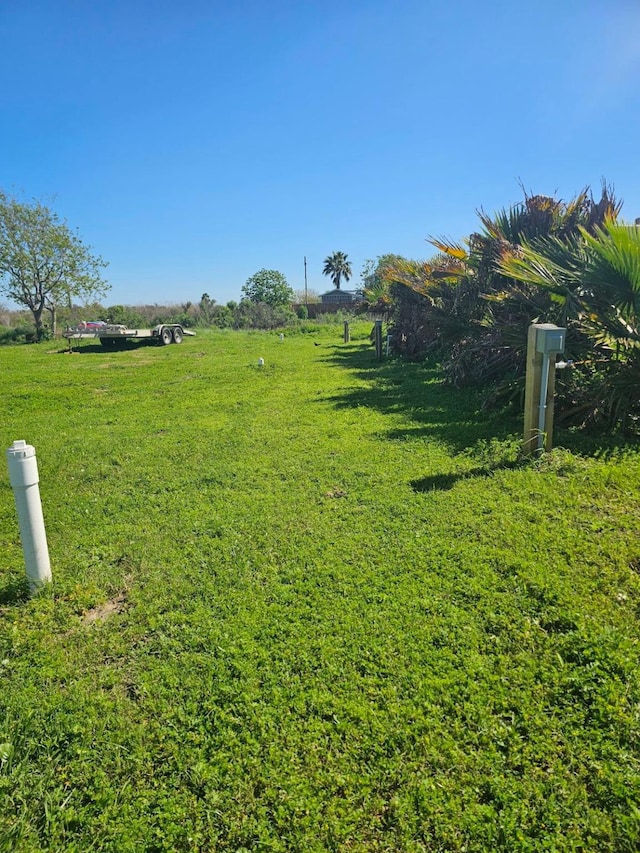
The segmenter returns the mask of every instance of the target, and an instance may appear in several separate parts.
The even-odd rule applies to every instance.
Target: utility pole
[[[304,269],[305,291],[305,304],[308,310],[308,302],[307,279],[307,265],[306,256],[304,256]]]

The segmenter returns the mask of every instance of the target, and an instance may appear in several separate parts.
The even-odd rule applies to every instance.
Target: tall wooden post
[[[350,330],[349,321],[344,320],[344,343],[349,343],[350,341]]]

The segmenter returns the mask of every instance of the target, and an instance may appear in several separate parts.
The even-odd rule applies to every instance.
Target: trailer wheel
[[[173,339],[171,329],[167,327],[163,327],[160,333],[160,341],[161,345],[167,345],[171,343]]]
[[[176,345],[182,343],[183,339],[183,333],[181,328],[177,327],[172,330],[173,341]]]
[[[100,342],[103,347],[108,348],[114,348],[117,343],[117,339],[108,337],[100,337]]]

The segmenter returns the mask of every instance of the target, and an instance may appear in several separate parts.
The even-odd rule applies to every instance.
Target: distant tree
[[[304,290],[303,288],[295,291],[294,295],[296,303],[307,303],[312,304],[321,302],[321,298],[317,291],[310,289]]]
[[[289,305],[294,299],[294,293],[283,274],[275,270],[262,269],[248,279],[242,289],[245,298],[252,302],[258,303],[262,302],[274,308]]]
[[[228,305],[217,305],[212,321],[213,325],[219,328],[228,328],[232,326],[233,322],[233,313]]]
[[[384,319],[388,318],[392,304],[391,285],[393,281],[393,271],[396,266],[404,261],[403,257],[390,253],[378,256],[376,260],[366,260],[361,274],[362,284],[362,293],[363,301],[369,311],[379,315]]]
[[[244,298],[238,305],[233,313],[233,327],[238,329],[242,328],[271,329],[281,328],[295,319],[295,315],[287,305],[272,306],[263,301],[254,301]]]
[[[82,305],[75,303],[60,306],[59,313],[59,320],[61,324],[68,325],[75,325],[82,320],[97,320],[101,318],[105,315],[105,307],[98,301],[85,301]]]
[[[392,270],[398,263],[404,260],[401,256],[392,253],[389,253],[378,256],[375,260],[369,259],[364,262],[363,268],[361,274],[362,288],[372,288],[382,283],[387,277],[388,272]]]
[[[93,295],[104,294],[109,287],[101,277],[100,270],[108,265],[99,257],[93,256],[77,235],[59,217],[40,202],[23,203],[0,191],[0,291],[15,302],[26,307],[33,316],[37,340],[44,335],[43,313],[46,309],[51,314],[51,330],[55,334],[58,305],[69,306],[73,298],[86,299]]]
[[[350,279],[352,272],[351,264],[348,260],[348,256],[344,252],[336,251],[327,257],[324,263],[323,274],[329,276],[333,282],[336,289],[340,289],[340,285],[342,278],[346,281]]]
[[[211,298],[207,292],[202,294],[199,304],[199,308],[202,322],[207,325],[211,323],[213,315],[215,311],[216,300]]]
[[[114,305],[102,309],[98,319],[114,324],[123,325],[133,329],[146,326],[146,319],[135,306]]]

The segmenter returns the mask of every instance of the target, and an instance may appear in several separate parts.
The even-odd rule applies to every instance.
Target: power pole
[[[304,269],[305,291],[305,304],[308,310],[308,303],[307,280],[307,265],[306,256],[304,256]]]

